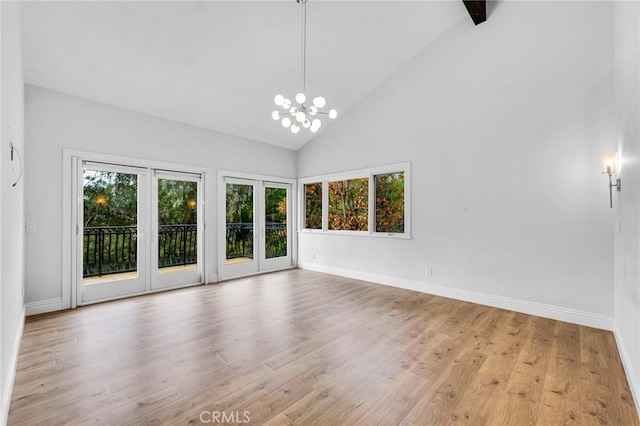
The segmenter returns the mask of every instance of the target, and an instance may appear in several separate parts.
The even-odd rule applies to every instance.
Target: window
[[[356,179],[328,182],[329,198],[328,226],[330,230],[368,231],[368,226],[369,182],[368,178],[360,178]]]
[[[322,229],[322,182],[304,184],[304,196],[305,204],[304,208],[305,214],[304,229]]]
[[[375,176],[375,228],[376,232],[391,233],[404,233],[405,197],[404,172],[391,173],[378,175]]]
[[[403,163],[394,165],[383,166],[331,175],[313,177],[301,179],[300,215],[303,219],[301,231],[321,231],[325,233],[382,237],[410,238],[410,197],[410,163]]]

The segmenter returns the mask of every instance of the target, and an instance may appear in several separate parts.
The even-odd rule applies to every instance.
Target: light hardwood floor
[[[186,425],[212,421],[212,414],[244,421],[250,419],[249,425],[461,425],[639,425],[638,419],[612,334],[604,331],[365,282],[299,270],[289,271],[117,301],[27,319],[21,347],[9,419],[9,425],[150,424]]]

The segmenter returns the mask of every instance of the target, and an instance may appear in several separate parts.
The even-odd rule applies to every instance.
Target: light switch
[[[35,222],[26,222],[26,232],[31,233],[37,232],[36,231],[37,227]]]

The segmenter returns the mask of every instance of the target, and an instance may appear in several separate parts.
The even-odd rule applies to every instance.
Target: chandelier
[[[337,118],[337,112],[334,108],[324,112],[323,108],[327,105],[324,97],[318,96],[312,99],[310,104],[307,103],[306,88],[306,6],[307,0],[296,0],[302,7],[302,39],[303,43],[302,56],[302,91],[295,96],[295,102],[279,94],[275,96],[274,102],[282,110],[275,110],[272,114],[273,119],[281,122],[282,126],[290,129],[293,134],[298,133],[301,127],[309,129],[313,133],[317,132],[322,124],[320,116],[325,115],[332,119]]]

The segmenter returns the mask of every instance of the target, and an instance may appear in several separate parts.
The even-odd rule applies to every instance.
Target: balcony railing
[[[135,271],[137,267],[137,226],[107,226],[103,227],[84,227],[83,258],[83,277],[88,277]],[[179,225],[160,225],[158,232],[158,247],[159,251],[158,266],[160,268],[193,264],[197,264],[197,224],[181,224]]]
[[[226,228],[226,259],[249,258],[253,258],[254,254],[253,239],[254,227],[253,223],[227,223]],[[268,222],[265,227],[265,257],[268,259],[287,255],[287,225],[284,223],[272,222]]]
[[[129,272],[137,270],[137,226],[105,226],[103,227],[85,227],[83,234],[83,277],[90,277]],[[160,225],[158,230],[159,268],[187,265],[197,263],[197,224],[181,224],[179,225]],[[253,258],[253,223],[228,223],[226,227],[226,259],[243,258]],[[265,238],[265,258],[273,258],[287,255],[287,233],[286,224],[278,223],[267,223]]]

